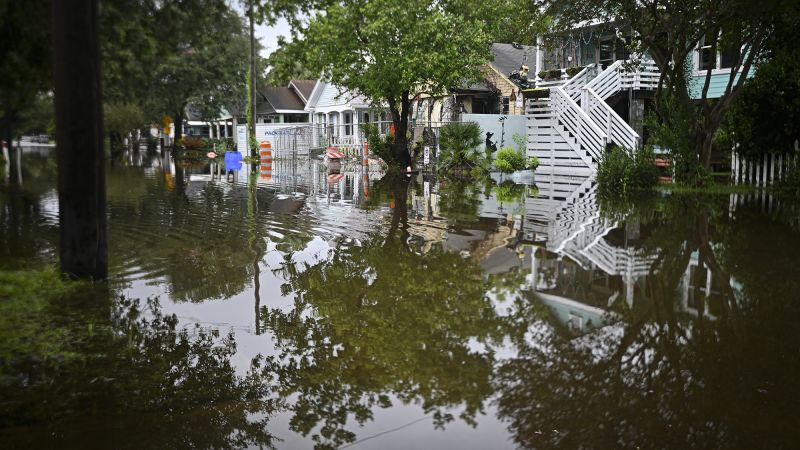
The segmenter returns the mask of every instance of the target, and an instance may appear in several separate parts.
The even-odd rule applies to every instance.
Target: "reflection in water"
[[[250,445],[273,447],[274,440],[267,428],[269,416],[277,407],[269,390],[268,361],[255,359],[246,375],[238,375],[230,360],[237,348],[232,334],[222,338],[204,329],[179,330],[176,316],[163,314],[158,301],[148,301],[144,309],[140,302],[119,298],[110,303],[108,293],[91,292],[84,296],[66,295],[28,306],[28,311],[9,336],[7,329],[0,351],[3,357],[0,366],[0,439],[6,448],[81,448],[102,445],[107,448],[239,448]],[[5,304],[5,313],[13,312],[14,305]]]
[[[793,448],[800,429],[796,412],[800,315],[795,293],[800,289],[798,224],[795,206],[785,198],[771,211],[729,196],[663,195],[626,204],[598,198],[593,180],[537,175],[537,187],[502,182],[474,184],[440,181],[431,176],[388,177],[346,165],[333,172],[317,162],[274,160],[269,178],[247,167],[228,175],[220,164],[189,163],[143,151],[123,154],[109,169],[108,185],[112,300],[95,309],[57,303],[32,319],[51,330],[67,330],[53,357],[27,358],[24,348],[3,362],[0,439],[46,447],[45,438],[74,444],[91,432],[98,441],[123,446],[226,448],[252,445],[333,448],[356,442],[359,447],[579,448]],[[52,158],[26,153],[22,164],[25,183],[0,190],[0,269],[39,268],[53,261],[57,219]],[[124,298],[160,297],[145,309]],[[6,338],[24,328],[7,326],[1,331]],[[41,342],[52,342],[53,333],[42,333]]]

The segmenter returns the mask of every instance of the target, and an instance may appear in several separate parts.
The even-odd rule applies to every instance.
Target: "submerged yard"
[[[0,189],[0,439],[4,448],[69,447],[178,448],[276,447],[286,448],[792,448],[797,441],[800,305],[797,301],[800,240],[797,200],[742,194],[709,195],[660,192],[628,206],[600,196],[592,180],[537,176],[536,187],[504,182],[474,184],[440,180],[426,174],[398,178],[354,171],[332,176],[321,163],[276,161],[271,176],[249,175],[249,167],[228,176],[142,149],[112,162],[108,170],[109,282],[66,284],[54,272],[58,219],[53,162],[47,150],[24,150],[20,184]]]

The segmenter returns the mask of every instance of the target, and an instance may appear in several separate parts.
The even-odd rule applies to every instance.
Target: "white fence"
[[[760,187],[768,186],[784,178],[788,170],[796,168],[799,161],[797,152],[790,154],[776,154],[772,153],[753,158],[745,158],[739,155],[734,151],[732,155],[731,174],[734,184],[748,184]]]

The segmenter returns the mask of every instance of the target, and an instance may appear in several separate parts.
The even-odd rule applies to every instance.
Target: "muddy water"
[[[535,187],[499,180],[461,184],[424,174],[398,179],[346,164],[337,175],[318,162],[277,160],[269,177],[247,166],[231,173],[202,161],[183,161],[143,150],[112,161],[108,170],[110,281],[20,314],[21,322],[4,323],[0,383],[0,441],[5,447],[200,448],[678,448],[794,448],[799,437],[800,309],[800,223],[793,200],[752,196],[659,195],[628,202],[598,197],[593,181],[537,174]],[[39,270],[55,263],[58,217],[54,159],[47,149],[25,149],[18,183],[7,182],[0,191],[0,269],[6,272]]]

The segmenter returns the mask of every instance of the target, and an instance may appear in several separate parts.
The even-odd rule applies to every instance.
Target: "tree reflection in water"
[[[404,403],[420,403],[425,413],[432,414],[435,424],[442,426],[454,418],[448,409],[462,407],[461,418],[471,423],[492,392],[491,379],[495,359],[493,353],[476,351],[469,346],[470,339],[486,342],[502,339],[501,321],[487,296],[484,278],[479,266],[437,246],[422,255],[411,251],[407,244],[407,198],[408,182],[402,179],[388,179],[372,190],[388,189],[395,205],[387,233],[379,233],[359,244],[340,242],[327,258],[312,264],[296,263],[288,254],[283,271],[286,281],[282,288],[284,294],[294,293],[295,303],[291,311],[263,308],[261,315],[265,327],[275,334],[281,353],[277,375],[283,395],[293,397],[291,426],[294,431],[311,436],[320,448],[335,447],[354,440],[356,435],[346,427],[351,416],[360,424],[372,419],[375,407],[388,408],[395,397]]]
[[[140,303],[122,298],[108,303],[108,293],[96,292],[81,305],[75,298],[53,301],[25,315],[33,323],[19,325],[13,331],[25,336],[7,336],[2,347],[3,360],[0,364],[0,439],[6,448],[198,448],[202,449],[241,448],[251,445],[273,447],[275,440],[267,430],[267,421],[277,405],[269,390],[269,360],[257,357],[246,375],[237,374],[230,360],[237,349],[232,334],[221,338],[213,331],[199,328],[179,330],[175,315],[162,315],[158,302],[150,300],[142,310]]]
[[[496,380],[500,418],[508,420],[516,442],[524,448],[795,448],[800,424],[796,408],[800,401],[800,389],[793,379],[800,370],[798,354],[800,330],[800,305],[796,300],[800,268],[796,260],[800,246],[794,237],[797,230],[780,221],[749,221],[750,212],[742,207],[729,219],[726,205],[682,195],[662,200],[642,220],[653,229],[643,247],[659,251],[643,293],[645,307],[619,311],[623,319],[619,323],[594,330],[579,336],[561,334],[549,326],[532,327],[528,338],[519,342],[520,354],[499,367]],[[694,302],[694,308],[680,308],[681,297]]]

